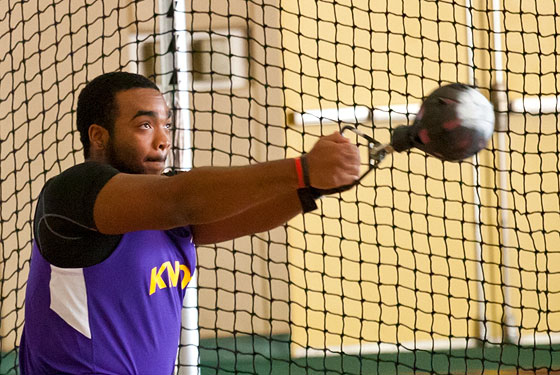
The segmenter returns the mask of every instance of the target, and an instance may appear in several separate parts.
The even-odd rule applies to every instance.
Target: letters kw
[[[188,283],[191,279],[191,275],[190,271],[187,266],[179,263],[179,261],[175,261],[173,269],[171,262],[168,261],[164,263],[159,268],[157,267],[152,268],[151,273],[151,279],[150,283],[149,296],[156,292],[156,287],[160,289],[164,289],[170,286],[176,287],[178,282],[180,272],[183,271],[183,275],[181,283],[181,288],[185,289]],[[162,277],[165,270],[167,270],[168,278],[168,283],[167,285]]]

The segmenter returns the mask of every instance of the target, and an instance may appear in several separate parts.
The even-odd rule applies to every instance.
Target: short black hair
[[[144,76],[137,74],[125,72],[111,72],[100,75],[88,83],[79,95],[77,109],[77,128],[80,134],[80,139],[83,145],[85,158],[89,157],[90,144],[88,131],[90,126],[94,124],[100,125],[112,133],[116,116],[116,110],[115,97],[117,93],[131,89],[138,88],[151,88],[159,91],[158,86],[153,82]]]

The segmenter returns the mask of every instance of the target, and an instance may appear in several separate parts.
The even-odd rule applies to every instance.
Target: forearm
[[[173,177],[176,181],[170,182],[176,187],[174,192],[179,211],[184,215],[184,222],[193,225],[215,222],[235,216],[276,196],[289,193],[295,195],[297,187],[297,175],[293,159],[286,159],[247,166],[222,168],[218,167],[200,168]]]
[[[211,223],[192,226],[193,238],[195,244],[200,245],[217,243],[241,237],[246,235],[263,232],[273,229],[285,223],[302,212],[302,209],[296,191],[285,193],[254,206],[247,210],[239,214],[226,219]]]

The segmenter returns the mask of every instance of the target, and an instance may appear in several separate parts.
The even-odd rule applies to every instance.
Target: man
[[[287,159],[240,167],[219,168],[215,167],[199,168],[170,177],[161,175],[170,147],[171,113],[157,87],[145,77],[129,73],[115,72],[97,77],[84,88],[78,99],[77,124],[83,145],[86,162],[71,168],[46,183],[37,203],[34,231],[35,237],[26,297],[25,325],[20,350],[21,374],[69,373],[74,374],[172,374],[179,340],[182,298],[196,264],[194,245],[215,243],[275,228],[313,205],[307,185],[323,190],[351,184],[359,177],[359,158],[357,147],[337,133],[321,138],[304,158]]]

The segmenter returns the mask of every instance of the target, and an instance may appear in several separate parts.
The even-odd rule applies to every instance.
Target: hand
[[[306,157],[309,169],[310,186],[320,189],[330,189],[353,184],[360,176],[360,159],[358,147],[350,142],[346,137],[342,136],[338,131],[334,133],[320,138]]]

